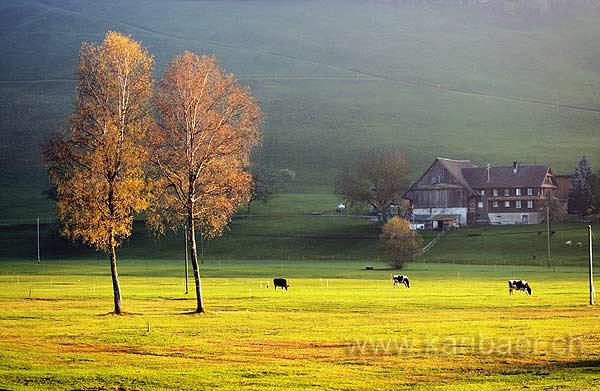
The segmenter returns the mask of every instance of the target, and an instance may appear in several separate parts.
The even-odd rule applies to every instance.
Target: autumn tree
[[[42,148],[48,165],[50,181],[55,186],[57,211],[62,224],[62,231],[65,236],[93,246],[102,251],[108,253],[114,294],[114,314],[122,313],[121,292],[117,270],[116,248],[131,234],[133,216],[147,208],[149,199],[142,167],[147,157],[143,142],[147,130],[152,122],[149,110],[152,92],[152,73],[153,59],[139,43],[128,37],[115,32],[108,32],[102,43],[84,43],[81,48],[79,65],[76,73],[78,81],[77,88],[78,96],[74,111],[68,119],[68,130],[53,136]]]
[[[196,291],[197,304],[196,313],[204,312],[196,239],[196,229],[205,240],[221,235],[231,216],[240,204],[247,201],[250,197],[251,175],[245,170],[252,148],[257,144],[259,137],[258,127],[261,119],[261,111],[247,88],[240,87],[233,75],[225,73],[219,66],[215,57],[201,56],[186,51],[171,61],[157,87],[155,94],[157,126],[153,128],[149,143],[152,168],[156,181],[155,193],[158,198],[148,220],[151,227],[159,232],[169,229],[177,230],[184,227],[187,231]]]
[[[408,221],[396,216],[391,219],[383,226],[381,235],[380,235],[386,255],[391,265],[395,268],[401,269],[406,263],[415,259],[418,254],[422,249],[422,240],[418,235],[416,231],[410,229],[410,224]]]
[[[564,203],[553,194],[551,194],[546,197],[542,199],[539,205],[540,213],[543,222],[546,222],[548,216],[551,224],[564,222],[567,214],[567,209]]]
[[[401,198],[408,186],[408,163],[405,155],[401,150],[389,148],[375,148],[363,154],[338,176],[335,186],[336,192],[349,206],[354,206],[365,204],[372,206],[376,212],[380,214],[382,223],[387,222],[391,215],[391,208],[393,204],[401,202]]]

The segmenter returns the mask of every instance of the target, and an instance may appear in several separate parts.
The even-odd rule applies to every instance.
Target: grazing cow
[[[273,281],[274,289],[276,290],[277,287],[281,287],[283,289],[288,290],[289,284],[288,284],[286,279],[282,278],[274,278]]]
[[[523,293],[527,292],[530,296],[532,294],[532,290],[527,281],[523,280],[508,280],[509,289],[509,293],[512,295],[513,294],[513,290],[517,290],[522,292]]]
[[[403,275],[393,275],[393,277],[394,287],[395,287],[399,284],[403,284],[408,288],[410,288],[410,283],[408,277]]]

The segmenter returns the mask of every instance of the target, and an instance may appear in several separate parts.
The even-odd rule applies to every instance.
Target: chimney
[[[491,166],[488,162],[487,167],[487,181],[488,183],[491,181],[490,174],[490,170]]]
[[[514,176],[515,175],[518,173],[518,169],[519,163],[518,161],[513,161],[513,166],[512,170]]]

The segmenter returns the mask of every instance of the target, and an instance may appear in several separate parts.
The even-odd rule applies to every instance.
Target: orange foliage
[[[390,263],[393,267],[401,268],[407,262],[414,260],[414,259],[422,248],[423,243],[416,231],[410,229],[410,224],[408,221],[396,216],[383,225],[381,237]]]
[[[152,86],[151,69],[154,61],[138,43],[123,35],[110,31],[101,44],[86,43],[82,46],[78,71],[78,98],[75,110],[69,119],[70,131],[55,136],[45,148],[51,180],[56,186],[58,198],[57,205],[65,235],[106,251],[111,248],[111,235],[117,246],[122,238],[130,236],[133,213],[143,211],[148,205],[142,165],[146,155],[142,142],[151,120],[149,113]]]
[[[78,79],[78,97],[75,110],[69,118],[69,128],[67,132],[56,134],[44,147],[44,154],[49,166],[50,180],[57,188],[57,210],[62,223],[64,235],[74,240],[78,240],[110,253],[115,297],[115,312],[120,312],[120,295],[116,270],[116,259],[115,248],[131,234],[133,215],[146,209],[150,202],[142,167],[148,155],[143,144],[146,132],[153,120],[149,114],[152,92],[152,73],[153,59],[137,42],[116,32],[108,32],[102,44],[86,43],[82,45],[77,73]]]
[[[248,162],[250,151],[257,144],[259,137],[258,127],[262,115],[256,102],[250,95],[248,89],[240,87],[233,76],[224,72],[218,65],[216,58],[186,52],[172,60],[157,87],[155,102],[158,113],[158,124],[151,133],[151,159],[155,168],[158,202],[153,214],[149,218],[151,226],[160,230],[166,227],[175,229],[187,221],[189,213],[194,221],[199,223],[202,234],[208,238],[220,235],[229,218],[241,203],[248,200],[251,183],[251,177],[244,169]]]
[[[197,312],[204,312],[197,255],[195,234],[196,224],[204,238],[219,236],[238,206],[249,199],[252,181],[250,174],[244,170],[248,162],[251,149],[258,143],[259,137],[258,127],[262,116],[259,107],[246,88],[239,87],[233,75],[224,73],[214,57],[200,56],[186,52],[171,61],[157,87],[155,98],[157,113],[157,124],[152,130],[149,143],[157,200],[148,219],[149,226],[161,233],[167,227],[175,230],[185,224],[188,236],[197,297]]]

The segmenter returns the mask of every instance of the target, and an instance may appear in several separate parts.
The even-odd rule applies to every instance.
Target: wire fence
[[[15,218],[16,219],[0,219],[0,225],[5,227],[21,225],[37,225],[37,218],[30,218],[26,219],[20,218],[19,219]],[[54,217],[39,217],[39,223],[45,225],[58,223],[60,221]]]
[[[302,213],[281,213],[259,214],[236,214],[232,216],[232,220],[238,220],[258,218],[262,218],[267,219],[271,218],[275,219],[280,218],[329,218],[352,219],[359,219],[377,221],[377,216],[373,215],[352,214],[340,213],[316,212],[306,212]],[[4,219],[0,219],[0,226],[26,225],[37,224],[37,218],[6,218]],[[59,223],[59,219],[55,217],[39,217],[40,224],[55,224]],[[134,220],[137,222],[145,222],[145,218],[141,217]]]
[[[379,234],[333,234],[329,231],[297,232],[273,232],[267,227],[249,225],[235,227],[207,246],[207,261],[232,260],[274,260],[287,259],[343,261],[361,259],[367,262],[378,262],[381,256],[378,245]],[[489,226],[483,229],[453,229],[446,232],[422,231],[421,234],[426,243],[420,258],[430,262],[473,264],[513,264],[544,265],[548,263],[545,251],[541,253],[540,241],[546,242],[547,230],[536,227],[498,227],[499,231],[495,233],[495,227]],[[80,244],[73,244],[60,236],[57,227],[58,219],[50,217],[40,217],[40,237],[37,231],[37,219],[0,219],[0,259],[37,259],[37,246],[41,244],[41,259],[75,259],[94,258],[103,259],[104,255]],[[478,239],[497,238],[509,238],[532,239],[532,247],[524,247],[519,251],[523,254],[512,260],[504,259],[503,254],[492,254],[479,261],[471,258],[469,254],[463,257],[461,251],[455,254],[429,251],[443,243],[461,241],[460,245],[449,243],[454,248],[475,249],[480,248],[483,257],[489,249]],[[147,258],[151,253],[153,258],[178,258],[183,251],[183,243],[179,243],[179,237],[172,235],[167,238],[154,241],[144,237],[144,229],[138,225],[128,243],[124,246],[126,254],[138,258]],[[580,265],[582,256],[577,247],[588,248],[583,238],[586,224],[579,227],[567,226],[552,228],[550,238],[560,233],[581,233],[576,236],[561,236],[561,241],[553,240],[552,266]],[[309,218],[320,217],[368,219],[372,216],[357,215],[266,214],[262,215],[242,215],[238,218],[249,219],[270,217],[283,218],[287,216]],[[575,247],[572,251],[560,248],[567,246],[563,241],[573,239],[569,245]],[[138,219],[135,224],[143,224],[145,219]],[[511,255],[520,252],[511,250]],[[289,230],[295,229],[291,224]]]
[[[227,231],[223,236],[240,237],[276,238],[319,240],[380,240],[379,235],[324,235],[317,233],[283,234],[257,233],[248,233]],[[459,229],[455,229],[450,231],[444,231],[444,238],[448,239],[503,236],[536,235],[546,234],[548,231],[539,229],[533,230],[523,230],[504,232],[463,232]],[[0,219],[0,226],[6,227],[17,226],[37,226],[38,219]],[[291,214],[285,215],[243,215],[242,217],[246,219],[269,217],[277,218],[294,217],[312,217],[315,215],[307,214]],[[559,232],[578,231],[585,232],[586,226],[580,227],[556,228],[551,229],[550,234],[552,236]],[[58,224],[59,220],[55,218],[44,217],[39,219],[39,225],[47,225]],[[343,216],[335,215],[318,215],[322,217],[341,217],[367,219],[371,220],[372,216],[356,215],[347,215]],[[426,237],[429,235],[431,239],[439,240],[441,237],[433,231],[419,231]],[[145,223],[145,219],[136,219],[136,223]]]

